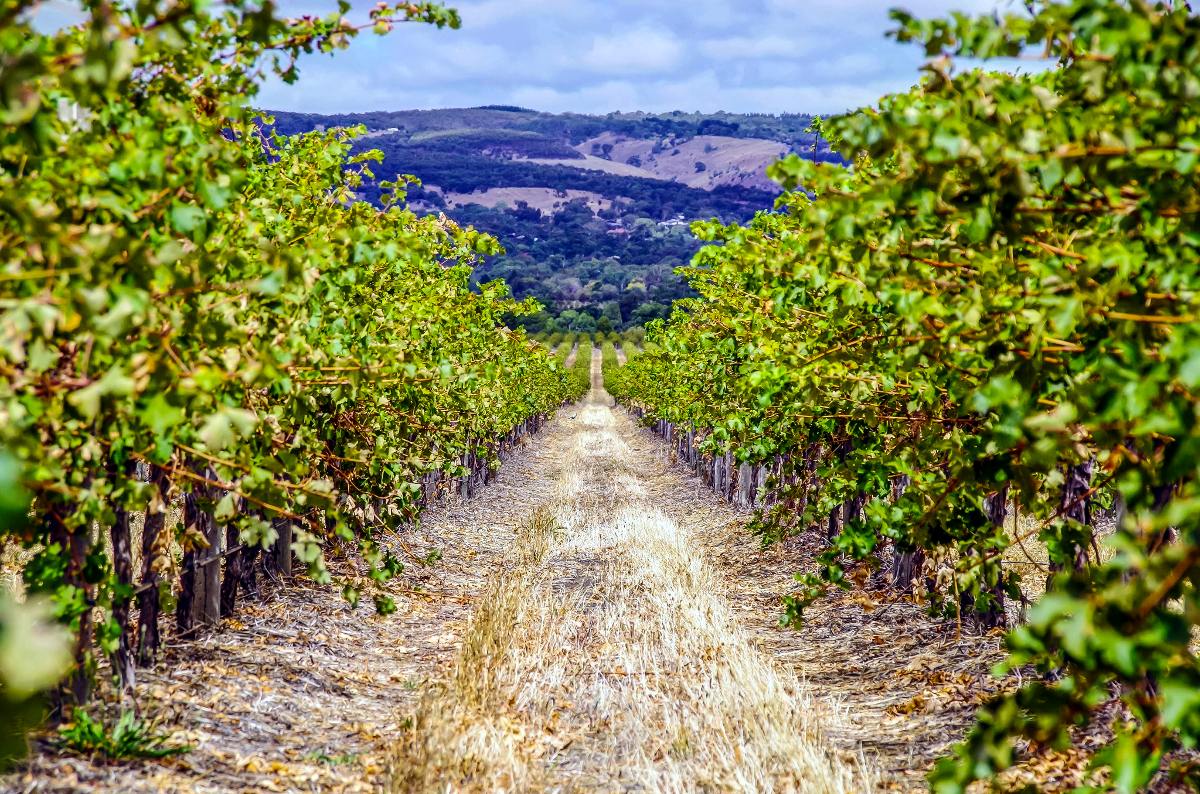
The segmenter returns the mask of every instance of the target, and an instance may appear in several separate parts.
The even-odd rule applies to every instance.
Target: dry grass
[[[765,548],[745,529],[748,514],[718,500],[700,480],[677,469],[668,445],[648,430],[639,430],[625,413],[618,413],[618,430],[641,467],[646,498],[679,525],[688,527],[717,576],[717,587],[749,642],[763,654],[806,683],[809,698],[817,703],[824,740],[830,751],[852,766],[861,758],[876,772],[875,791],[926,791],[924,776],[934,761],[963,736],[980,701],[1001,685],[989,676],[989,667],[1001,657],[999,635],[958,635],[954,621],[932,620],[919,605],[903,601],[879,602],[859,592],[832,596],[810,607],[800,631],[780,626],[781,598],[795,587],[793,573],[815,571],[814,559],[821,546],[820,538],[800,537]],[[872,790],[865,781],[858,790]]]
[[[585,153],[583,159],[530,158],[526,161],[543,165],[555,165],[587,170],[594,170],[616,175],[667,181],[668,177],[656,174],[652,171],[628,164],[624,160],[608,159],[598,157]]]
[[[1006,530],[1013,543],[1003,553],[1003,563],[1021,576],[1020,588],[1027,602],[1032,603],[1044,595],[1048,578],[1051,574],[1051,569],[1048,548],[1038,535],[1045,523],[1021,511],[1009,504]],[[1093,520],[1096,542],[1094,552],[1099,552],[1098,563],[1107,563],[1116,552],[1110,542],[1116,530],[1116,518],[1101,511],[1096,511]],[[1023,611],[1010,604],[1009,616],[1012,621],[1023,621]]]
[[[550,214],[558,213],[569,201],[584,199],[591,210],[597,212],[611,208],[613,201],[595,192],[576,190],[565,190],[561,196],[555,188],[525,187],[495,187],[468,193],[446,192],[443,197],[449,206],[464,206],[475,204],[490,207],[495,207],[502,203],[514,208],[519,201],[524,201],[531,207]],[[566,160],[562,163],[582,163],[577,160]]]
[[[722,595],[723,583],[688,532],[651,503],[631,450],[618,434],[616,417],[599,391],[579,412],[550,507],[533,515],[477,605],[452,672],[424,700],[408,736],[396,752],[397,791],[798,791],[831,792],[858,791],[873,786],[865,769],[826,752],[819,725],[828,719],[795,677],[756,648]]]
[[[24,548],[18,543],[12,540],[0,539],[0,594],[6,594],[13,597],[19,601],[24,600],[25,590],[22,574],[24,568],[35,552]]]
[[[592,163],[592,156],[586,165],[578,161],[557,161],[561,164],[577,167],[594,167],[611,172],[677,181],[696,188],[709,189],[723,185],[737,185],[774,191],[779,187],[764,175],[767,167],[788,153],[787,145],[773,140],[704,135],[672,140],[663,148],[665,141],[658,138],[631,138],[607,131],[574,147],[581,153],[589,156],[594,144],[611,144],[610,159]],[[629,166],[626,161],[635,156],[640,160],[640,167]],[[696,163],[705,163],[704,171],[696,171]]]
[[[532,760],[538,750],[511,712],[509,686],[516,664],[514,628],[526,620],[533,578],[547,547],[545,536],[553,529],[548,515],[539,512],[517,535],[513,553],[519,565],[512,572],[500,571],[491,576],[465,630],[455,662],[447,679],[429,691],[408,731],[402,754],[393,761],[395,789],[405,791],[441,791],[447,781],[490,780],[493,789],[516,790],[517,783],[530,781],[535,766]],[[536,652],[551,653],[553,648],[537,647]]]

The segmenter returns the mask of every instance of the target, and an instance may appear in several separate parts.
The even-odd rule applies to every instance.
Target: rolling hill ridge
[[[367,131],[355,144],[357,150],[377,149],[384,154],[383,164],[374,169],[383,180],[410,173],[422,181],[407,192],[410,205],[419,212],[440,212],[497,236],[507,251],[477,268],[477,279],[504,278],[518,298],[534,296],[547,311],[521,321],[534,329],[588,330],[624,327],[664,315],[670,302],[689,293],[673,269],[687,263],[699,246],[686,227],[691,221],[716,217],[726,222],[743,221],[772,206],[780,188],[766,176],[766,166],[792,151],[814,159],[841,161],[809,128],[812,116],[671,113],[549,114],[507,105],[460,109],[395,111],[334,115],[273,112],[276,130],[285,135],[340,126],[364,126]],[[361,191],[363,199],[379,202],[379,185],[367,184]]]

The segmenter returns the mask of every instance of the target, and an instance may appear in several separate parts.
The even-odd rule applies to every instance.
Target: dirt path
[[[574,343],[570,352],[564,360],[563,365],[568,369],[572,367],[578,354],[579,348],[578,342]]]
[[[473,613],[453,667],[424,698],[395,760],[397,790],[547,791],[860,791],[871,788],[869,771],[826,748],[822,725],[835,719],[810,698],[796,677],[757,648],[723,594],[727,584],[707,559],[687,527],[676,522],[651,497],[636,454],[624,439],[640,436],[626,415],[614,411],[600,384],[600,360],[593,361],[593,389],[587,401],[565,419],[552,444],[561,453],[553,496],[532,508],[502,566],[492,574]]]

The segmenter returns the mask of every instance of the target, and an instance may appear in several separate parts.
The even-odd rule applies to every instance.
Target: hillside
[[[321,125],[332,126],[363,125],[373,133],[396,134],[414,142],[447,133],[460,136],[471,131],[489,131],[493,139],[516,139],[553,141],[571,148],[608,134],[636,138],[689,138],[704,135],[777,141],[796,151],[811,151],[815,144],[819,156],[829,156],[828,146],[807,130],[814,118],[808,114],[739,114],[725,113],[705,114],[676,112],[660,114],[638,112],[598,115],[545,113],[511,106],[489,106],[480,108],[388,111],[328,115],[276,112],[277,125],[284,132],[295,132]]]
[[[811,115],[666,114],[616,113],[600,116],[543,113],[515,107],[491,107],[330,115],[275,113],[276,129],[285,134],[362,124],[368,132],[355,144],[358,150],[379,149],[385,158],[375,172],[384,180],[411,173],[423,182],[408,192],[409,203],[420,212],[441,212],[499,237],[507,253],[490,259],[477,270],[477,279],[505,278],[519,298],[534,296],[548,311],[523,321],[534,330],[604,330],[636,324],[664,315],[670,302],[690,293],[672,269],[686,263],[699,246],[686,229],[690,221],[715,217],[740,222],[771,206],[780,189],[765,174],[768,165],[791,151],[819,159],[839,159],[809,130]],[[378,202],[380,189],[374,184],[363,186],[362,197]]]
[[[789,152],[789,146],[781,142],[763,138],[741,138],[725,135],[709,135],[654,137],[635,137],[619,133],[606,132],[574,147],[602,170],[607,170],[604,164],[612,164],[617,170],[634,169],[630,174],[679,182],[692,187],[708,189],[723,185],[739,186],[771,191],[776,190],[775,184],[765,176],[765,167]]]

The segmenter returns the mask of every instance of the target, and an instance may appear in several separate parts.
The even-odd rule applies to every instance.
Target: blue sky
[[[454,32],[405,24],[386,37],[365,36],[335,56],[309,56],[301,64],[301,81],[290,87],[276,81],[266,86],[255,104],[273,109],[324,113],[513,104],[554,112],[665,111],[803,112],[832,113],[868,104],[887,92],[905,89],[917,80],[922,57],[917,48],[884,38],[891,25],[887,9],[897,5],[922,15],[939,15],[953,9],[983,13],[1014,7],[1011,0],[615,0],[447,0],[463,17],[463,28]],[[335,8],[335,0],[279,0],[284,14],[325,13]],[[374,0],[354,0],[354,16],[362,18]],[[51,0],[48,6],[63,5],[67,0]]]

